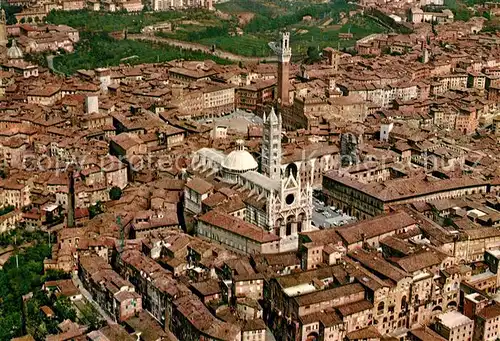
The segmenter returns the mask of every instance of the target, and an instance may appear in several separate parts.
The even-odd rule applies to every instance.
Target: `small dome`
[[[7,57],[10,59],[21,59],[23,58],[23,54],[22,50],[18,47],[15,38],[12,42],[12,46],[8,49],[7,53]]]
[[[258,164],[250,153],[244,149],[243,141],[237,141],[238,146],[237,149],[228,154],[225,158],[222,165],[224,168],[230,171],[244,172],[245,171],[255,170],[258,168]]]

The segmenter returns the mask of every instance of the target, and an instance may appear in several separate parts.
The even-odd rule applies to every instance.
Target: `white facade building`
[[[312,230],[311,220],[313,207],[312,200],[312,188],[310,183],[302,183],[297,167],[294,162],[284,166],[281,162],[281,132],[282,122],[281,115],[276,115],[273,108],[268,117],[264,117],[264,135],[262,145],[262,174],[257,171],[258,165],[252,155],[243,149],[243,141],[238,141],[238,149],[225,156],[221,152],[208,148],[202,148],[197,152],[193,163],[195,171],[202,171],[206,174],[214,174],[226,183],[233,184],[233,188],[241,192],[247,207],[245,220],[256,225],[265,230],[273,233],[280,237],[280,252],[295,250],[298,246],[298,232]]]

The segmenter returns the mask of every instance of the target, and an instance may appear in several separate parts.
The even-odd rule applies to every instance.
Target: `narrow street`
[[[93,306],[106,321],[109,324],[117,324],[99,305],[98,303],[93,300],[92,296],[84,287],[77,274],[73,272],[72,276],[72,279],[73,283],[79,290],[88,302],[92,304]]]

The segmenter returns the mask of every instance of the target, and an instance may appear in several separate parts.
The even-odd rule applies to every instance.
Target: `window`
[[[377,309],[377,314],[379,315],[383,313],[384,311],[385,305],[384,307],[384,302],[380,302]]]

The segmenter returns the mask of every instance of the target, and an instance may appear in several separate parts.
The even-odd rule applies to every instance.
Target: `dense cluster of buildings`
[[[48,14],[53,10],[60,11],[70,11],[83,10],[107,12],[114,12],[125,11],[133,14],[142,11],[146,8],[150,10],[157,11],[180,10],[193,8],[213,10],[213,0],[149,0],[145,2],[138,0],[44,0],[40,1],[20,0],[10,0],[7,2],[11,5],[24,7],[22,11],[15,14],[16,19],[18,23],[34,23],[43,22]]]
[[[500,37],[472,29],[481,23],[475,19],[467,23],[441,23],[434,38],[429,38],[431,24],[421,23],[411,35],[373,35],[357,43],[355,56],[330,48],[323,50],[324,61],[303,67],[291,62],[290,34],[284,32],[272,47],[278,57],[278,64],[219,65],[210,61],[184,61],[80,70],[72,77],[61,77],[24,60],[22,52],[53,47],[41,43],[46,32],[77,42],[78,33],[67,27],[21,25],[9,28],[9,34],[20,37],[4,52],[0,77],[0,190],[0,232],[19,227],[54,230],[58,239],[43,267],[73,274],[71,280],[45,282],[44,289],[76,300],[93,300],[109,324],[97,329],[66,320],[48,340],[178,340],[263,341],[278,340],[324,341],[329,340],[495,341],[499,336],[500,232],[500,158],[497,150],[500,133]],[[332,210],[351,217],[348,225],[328,223]]]

